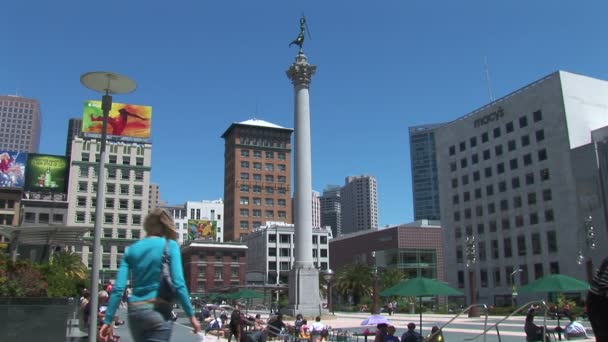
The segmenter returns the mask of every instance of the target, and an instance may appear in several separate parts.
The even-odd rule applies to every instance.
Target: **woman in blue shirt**
[[[157,298],[157,294],[160,282],[161,258],[164,252],[165,244],[168,243],[168,251],[170,259],[171,276],[181,305],[186,314],[189,318],[195,333],[200,332],[200,324],[195,317],[183,276],[181,257],[179,246],[175,240],[177,236],[172,218],[163,209],[155,209],[149,213],[144,222],[144,227],[147,237],[132,244],[125,252],[120,264],[116,281],[109,302],[104,321],[99,333],[101,338],[105,339],[113,334],[112,320],[121,300],[121,296],[125,289],[130,271],[132,277],[131,281],[132,291],[128,301],[128,311],[129,327],[133,338],[136,342],[157,341],[170,341],[172,329],[172,320],[155,309],[158,305],[171,305]]]

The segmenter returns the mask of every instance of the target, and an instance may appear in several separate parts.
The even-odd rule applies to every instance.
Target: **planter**
[[[0,336],[0,340],[4,342],[15,341],[21,342],[38,341],[66,341],[66,336],[68,319],[75,309],[75,304],[73,298],[0,298]]]

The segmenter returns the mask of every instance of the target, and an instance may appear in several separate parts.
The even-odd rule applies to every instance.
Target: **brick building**
[[[191,293],[205,293],[225,291],[231,288],[245,287],[246,262],[247,246],[241,243],[221,243],[209,241],[203,242],[193,242],[186,244],[181,247],[182,260],[186,285]]]

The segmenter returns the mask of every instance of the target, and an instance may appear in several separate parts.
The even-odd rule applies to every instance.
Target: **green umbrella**
[[[382,296],[412,296],[419,297],[420,315],[420,331],[422,335],[422,297],[427,297],[441,295],[449,296],[454,295],[461,296],[463,293],[437,280],[423,277],[415,278],[404,280],[394,286],[384,290],[379,294]]]
[[[538,279],[524,286],[519,289],[520,292],[566,292],[585,291],[589,289],[589,283],[568,276],[557,274],[553,274]]]

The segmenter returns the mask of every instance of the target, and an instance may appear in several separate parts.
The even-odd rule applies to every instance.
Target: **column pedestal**
[[[327,310],[322,308],[319,295],[319,272],[314,268],[293,268],[289,274],[289,305],[281,311],[283,313],[293,317],[298,314],[302,314],[306,317],[313,317],[319,315],[327,314]]]

